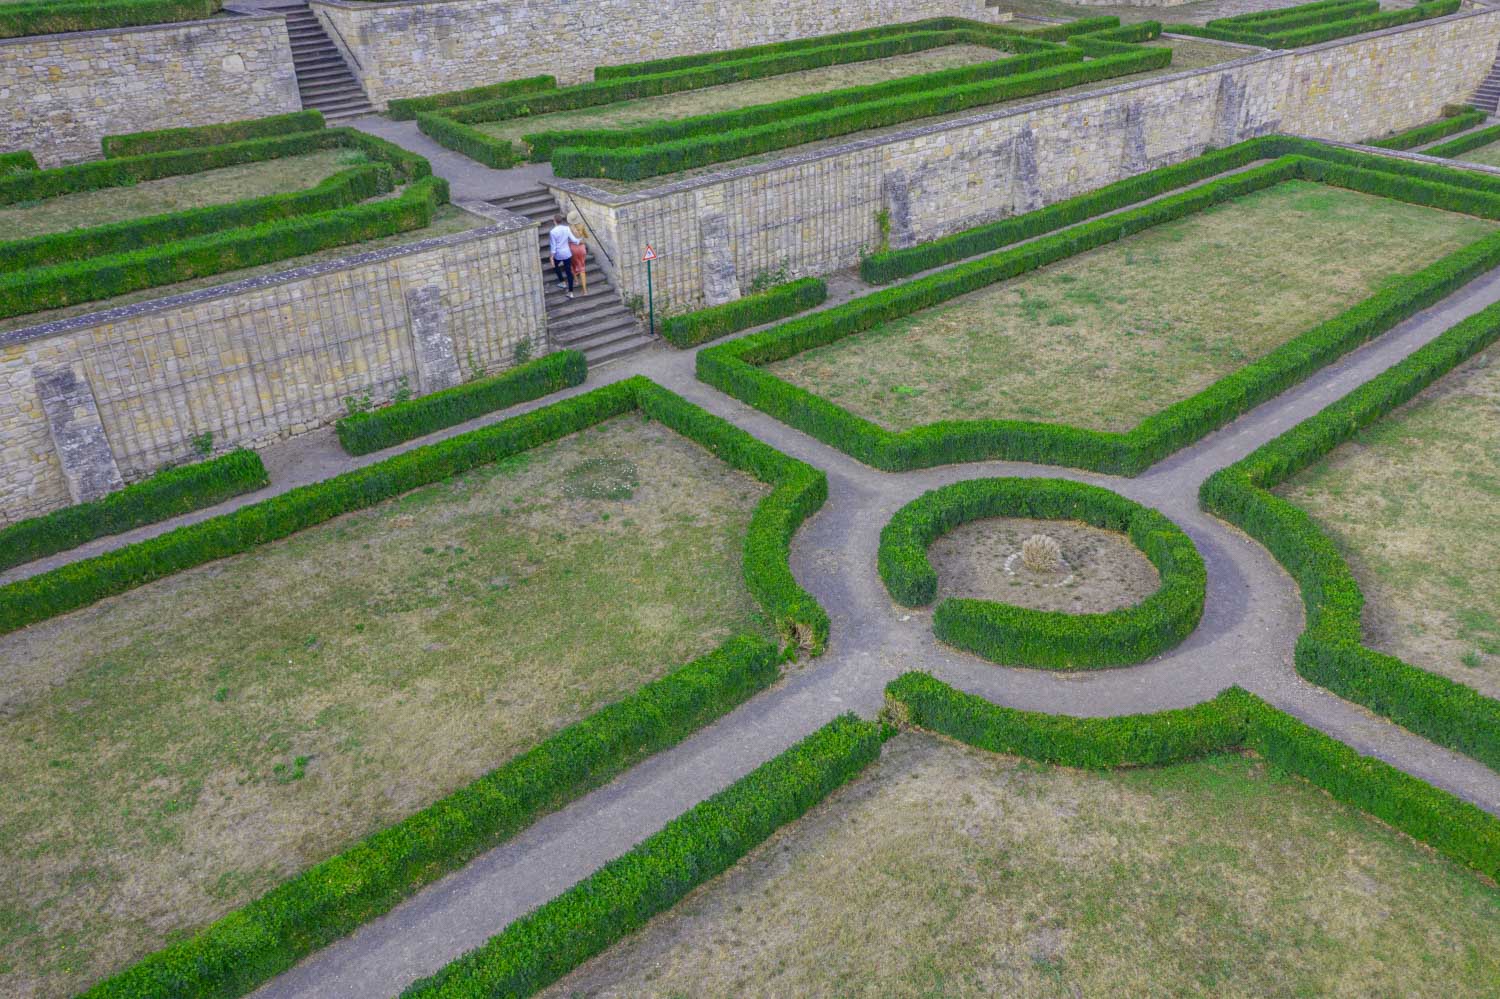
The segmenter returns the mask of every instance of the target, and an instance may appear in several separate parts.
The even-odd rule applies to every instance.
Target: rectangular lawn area
[[[1490,166],[1500,167],[1500,142],[1494,142],[1453,157],[1458,160]]]
[[[1364,637],[1369,646],[1471,687],[1492,698],[1500,698],[1500,478],[1500,348],[1493,348],[1447,375],[1401,409],[1379,421],[1279,488],[1276,492],[1309,513],[1345,556],[1366,598],[1363,620]]]
[[[901,430],[945,419],[1016,418],[1121,432],[1355,305],[1398,276],[1413,273],[1494,230],[1493,222],[1305,181],[1288,181],[1131,236],[948,302],[768,365],[772,373],[890,429]]]
[[[1473,874],[1352,808],[1258,760],[1229,754],[1158,769],[1090,773],[994,755],[920,734],[895,737],[865,773],[638,932],[542,993],[547,998],[749,996],[1475,995],[1500,977],[1500,954],[1490,944],[1500,927],[1500,894]]]
[[[742,580],[741,547],[753,510],[769,489],[660,425],[631,413],[519,456],[45,622],[0,638],[0,993],[62,997],[256,897],[293,874],[459,788],[556,731],[744,632],[770,634]]]

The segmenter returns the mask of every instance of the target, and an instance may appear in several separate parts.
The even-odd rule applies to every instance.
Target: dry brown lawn
[[[1003,996],[1469,996],[1491,993],[1500,976],[1500,891],[1371,818],[1258,761],[1230,755],[1159,769],[1096,773],[1032,764],[917,735],[901,735],[887,744],[882,759],[861,777],[675,907],[544,994],[551,999],[568,997]]]
[[[766,633],[740,575],[741,545],[749,517],[766,488],[668,430],[631,414],[530,453],[299,533],[284,541],[156,583],[0,639],[0,893],[0,996],[62,996],[249,900],[296,872],[458,788],[547,736],[747,629]]]

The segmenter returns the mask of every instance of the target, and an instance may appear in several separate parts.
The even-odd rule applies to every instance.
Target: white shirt
[[[551,229],[549,235],[551,254],[554,260],[571,258],[570,244],[576,244],[581,242],[566,224],[558,224]]]

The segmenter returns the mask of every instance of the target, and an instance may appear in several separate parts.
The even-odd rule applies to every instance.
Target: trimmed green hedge
[[[579,351],[559,351],[518,366],[499,374],[371,411],[356,413],[336,421],[335,428],[341,445],[347,454],[362,455],[383,449],[518,403],[531,400],[584,382],[586,375],[586,359]]]
[[[175,943],[84,993],[87,998],[240,996],[313,951],[347,933],[478,854],[732,709],[776,680],[783,652],[761,638],[742,636],[552,737],[461,790],[317,865],[189,938]],[[790,535],[826,498],[826,476],[638,375],[437,444],[428,445],[140,544],[0,589],[0,630],[8,630],[217,557],[227,556],[413,489],[516,454],[636,409],[704,447],[723,461],[772,485],[772,493],[758,504],[745,538],[743,563],[747,586],[780,632],[817,652],[827,635],[827,615],[793,578],[787,561]]]
[[[32,153],[26,149],[5,153],[0,153],[0,177],[15,173],[38,170],[38,165]]]
[[[630,63],[596,67],[594,71],[595,81],[660,74],[728,62],[732,62],[868,40],[928,31],[947,31],[976,28],[1015,34],[1008,29],[958,17],[940,17],[885,25],[845,32],[807,37],[786,41]]]
[[[663,829],[558,896],[506,927],[502,932],[431,977],[413,984],[401,994],[412,999],[445,999],[531,995],[637,929],[684,897],[690,890],[725,871],[782,826],[798,818],[877,759],[889,730],[845,714],[732,785],[669,822]]]
[[[494,84],[414,98],[399,98],[388,101],[387,115],[394,120],[413,120],[420,113],[444,108],[500,99],[520,95],[557,90],[556,77],[548,74],[510,80]]]
[[[695,125],[702,133],[691,137],[624,148],[565,146],[550,150],[554,173],[563,177],[607,177],[624,180],[636,180],[708,165],[824,139],[1044,93],[1163,67],[1171,61],[1171,48],[1139,48],[1131,51],[963,85],[949,85],[739,129],[728,124],[746,112],[726,112],[718,128],[697,118]],[[1050,58],[1050,52],[1016,59]]]
[[[0,275],[0,318],[109,298],[133,291],[297,257],[328,248],[362,242],[424,227],[430,223],[434,211],[448,200],[447,182],[440,177],[427,177],[408,186],[398,197],[364,203],[311,215],[276,220],[131,251]]]
[[[1425,155],[1443,158],[1452,158],[1481,147],[1500,141],[1500,124],[1472,132],[1423,151]]]
[[[925,606],[937,598],[937,575],[926,556],[929,544],[961,524],[990,516],[1082,521],[1100,528],[1123,532],[1160,572],[1161,587],[1138,605],[1103,614],[1074,614],[1033,610],[992,601],[948,598],[934,612],[933,627],[938,639],[997,663],[1069,670],[1115,666],[1144,661],[1179,643],[1193,631],[1202,615],[1206,588],[1206,568],[1190,539],[1165,516],[1106,489],[1081,483],[1052,479],[993,478],[963,481],[932,490],[900,509],[882,531],[878,552],[878,571],[892,598],[909,607]]]
[[[1299,583],[1308,623],[1295,648],[1296,670],[1305,678],[1431,739],[1500,771],[1500,703],[1468,687],[1363,646],[1361,624],[1363,593],[1338,549],[1305,512],[1269,491],[1417,394],[1459,364],[1500,340],[1500,308],[1497,304],[1465,320],[1368,383],[1204,482],[1199,494],[1203,508],[1241,528],[1264,545]]]
[[[1446,108],[1443,118],[1367,143],[1375,147],[1397,150],[1406,150],[1433,142],[1442,137],[1470,129],[1484,121],[1487,113],[1475,108],[1459,107]]]
[[[1426,164],[1406,164],[1348,150],[1325,150],[1310,141],[1279,139],[1262,149],[1287,148],[1311,155],[1291,155],[1110,216],[1089,221],[998,253],[701,351],[695,360],[701,380],[874,467],[895,471],[959,462],[995,459],[1055,464],[1132,475],[1288,388],[1335,359],[1500,263],[1500,232],[1485,237],[1418,272],[1391,280],[1371,297],[1184,400],[1171,405],[1122,434],[1021,420],[950,420],[895,433],[766,371],[763,366],[1169,221],[1288,179],[1303,178],[1429,206],[1500,219],[1500,187],[1493,178]]]
[[[79,504],[0,528],[0,571],[79,546],[96,538],[117,534],[219,503],[229,498],[264,487],[270,482],[260,457],[253,451],[239,449],[210,460],[164,470],[95,501]]]
[[[1097,719],[1039,714],[1007,708],[955,690],[925,673],[907,673],[886,687],[892,713],[915,725],[991,751],[1020,755],[1055,764],[1093,768],[1156,765],[1191,759],[1214,752],[1249,749],[1287,772],[1304,778],[1341,801],[1373,815],[1454,860],[1494,880],[1500,873],[1500,819],[1377,759],[1364,756],[1235,686],[1192,708],[1139,715]]]
[[[648,756],[669,747],[777,680],[778,651],[766,641],[742,636],[560,732],[465,787],[309,869],[192,936],[167,947],[83,993],[82,999],[192,999],[241,996],[311,953],[386,912],[402,900],[572,800],[604,784]]]
[[[393,172],[387,164],[371,163],[344,170],[303,191],[276,194],[224,204],[14,240],[0,243],[0,274],[150,249],[193,237],[219,233],[284,219],[300,218],[348,207],[393,190]]]
[[[1354,35],[1371,32],[1431,18],[1445,16],[1458,12],[1462,0],[1431,0],[1408,8],[1380,11],[1377,4],[1365,2],[1318,3],[1209,21],[1206,25],[1171,24],[1167,26],[1167,31],[1279,49],[1290,49]]]
[[[0,3],[0,38],[18,37],[206,19],[220,11],[221,0],[36,0],[36,2]]]
[[[419,130],[439,144],[494,169],[507,169],[520,163],[524,157],[513,142],[492,136],[476,128],[436,112],[420,112],[415,116]]]
[[[431,175],[430,166],[425,159],[381,138],[350,128],[334,128],[268,138],[253,139],[217,146],[190,148],[143,155],[100,160],[0,177],[0,204],[40,200],[60,195],[127,185],[145,181],[338,148],[359,149],[375,160],[391,164],[401,181],[412,181]]]
[[[166,151],[221,145],[258,138],[275,137],[323,129],[326,122],[318,110],[304,110],[299,112],[204,126],[177,128],[104,136],[101,141],[104,157],[111,158],[144,155]]]
[[[666,318],[661,327],[662,336],[676,347],[686,349],[733,332],[779,319],[804,311],[822,303],[827,297],[827,285],[821,278],[806,278],[780,285],[759,293],[749,295],[732,302]]]

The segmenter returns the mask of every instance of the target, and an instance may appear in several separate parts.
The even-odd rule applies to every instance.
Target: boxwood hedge
[[[88,990],[87,998],[239,996],[509,836],[723,714],[775,680],[784,652],[762,639],[744,635],[549,739],[452,795],[302,873],[257,900]],[[8,630],[208,560],[242,551],[347,512],[538,446],[635,409],[703,446],[717,457],[773,486],[754,512],[744,543],[743,571],[749,589],[783,636],[817,653],[827,635],[827,615],[793,578],[787,561],[790,536],[826,499],[824,474],[778,451],[639,375],[436,444],[428,445],[124,549],[0,589],[0,630]]]
[[[217,504],[229,498],[264,487],[270,482],[260,457],[253,451],[240,449],[206,461],[167,469],[95,501],[78,504],[0,528],[0,571],[78,546],[100,537],[116,534]]]
[[[1500,124],[1490,127],[1479,129],[1424,150],[1425,155],[1443,158],[1453,158],[1475,149],[1500,141]]]
[[[422,97],[393,99],[388,102],[388,116],[396,120],[413,120],[419,113],[437,110],[443,108],[501,99],[522,94],[537,93],[556,89],[556,79],[551,75],[538,75],[463,90],[447,92]]]
[[[1470,129],[1486,120],[1487,114],[1479,109],[1451,106],[1444,109],[1444,114],[1440,119],[1367,143],[1373,147],[1401,150],[1406,150],[1431,143],[1443,137]]]
[[[821,278],[804,278],[749,295],[728,303],[666,318],[661,325],[662,336],[676,347],[686,349],[739,330],[783,318],[819,305],[827,298],[827,285]]]
[[[1189,636],[1201,617],[1206,591],[1206,567],[1189,538],[1175,524],[1157,512],[1101,487],[1057,479],[994,478],[963,481],[929,491],[900,509],[881,532],[877,563],[880,575],[893,599],[907,606],[925,606],[937,597],[937,576],[926,555],[931,542],[961,524],[994,516],[1078,521],[1124,533],[1160,572],[1161,586],[1156,592],[1132,607],[1101,614],[1074,614],[1033,610],[986,600],[946,598],[933,614],[933,630],[941,640],[995,662],[1058,669],[1098,668],[1140,662],[1164,651]]]
[[[10,174],[37,170],[38,166],[32,153],[26,149],[12,152],[0,153],[0,177]]]
[[[374,410],[355,413],[336,421],[335,428],[340,444],[349,455],[362,455],[389,447],[518,403],[534,399],[565,388],[582,384],[586,376],[586,359],[579,351],[558,351],[495,375]]]
[[[203,126],[177,128],[104,136],[101,141],[103,155],[108,158],[143,155],[166,151],[221,145],[258,138],[274,137],[324,129],[325,125],[321,112],[310,109],[292,113]]]
[[[1462,0],[1430,0],[1405,8],[1382,10],[1367,2],[1318,3],[1209,21],[1205,25],[1172,24],[1166,29],[1173,32],[1279,49],[1288,49],[1389,28],[1430,18],[1445,16],[1458,12]]]
[[[1500,771],[1500,701],[1362,645],[1361,619],[1363,595],[1349,567],[1332,542],[1304,511],[1269,491],[1326,454],[1362,429],[1414,396],[1458,364],[1500,340],[1500,306],[1492,306],[1459,323],[1387,371],[1241,460],[1207,479],[1199,490],[1202,507],[1244,530],[1266,547],[1299,583],[1308,623],[1296,646],[1295,665],[1302,677],[1426,737]]]
[[[878,756],[889,729],[844,714],[727,788],[668,823],[663,829],[547,903],[507,926],[501,933],[429,978],[414,984],[401,994],[408,999],[445,999],[531,995],[665,911],[696,887],[726,870],[781,827],[800,816],[857,775]]]
[[[1021,420],[953,420],[895,433],[766,371],[762,366],[828,343],[1218,203],[1293,178],[1319,181],[1368,193],[1489,218],[1500,218],[1500,186],[1490,177],[1428,164],[1408,164],[1350,150],[1326,150],[1312,142],[1282,139],[1271,147],[1297,151],[1265,164],[1010,248],[700,352],[695,360],[701,380],[875,467],[895,471],[957,462],[997,459],[1056,464],[1132,475],[1226,423],[1500,263],[1500,233],[1491,234],[1413,274],[1390,280],[1373,296],[1186,399],[1174,403],[1123,434]],[[1137,196],[1135,188],[1118,188],[1122,201]]]
[[[220,10],[222,0],[22,0],[22,2],[0,4],[0,38],[71,32],[204,19],[212,16]]]
[[[1220,751],[1249,750],[1284,770],[1305,779],[1345,803],[1369,813],[1458,862],[1494,880],[1500,873],[1500,819],[1377,759],[1367,757],[1235,686],[1192,708],[1110,718],[1084,718],[1031,713],[1003,707],[954,689],[924,673],[907,673],[886,687],[893,714],[906,722],[991,751],[1019,755],[1060,765],[1093,768],[1166,764]]]

